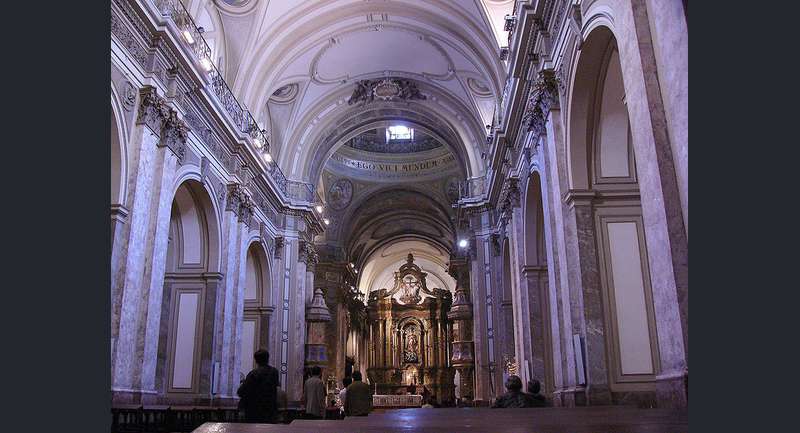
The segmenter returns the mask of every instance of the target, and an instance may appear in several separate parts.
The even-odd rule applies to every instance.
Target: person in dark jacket
[[[245,411],[245,422],[252,423],[273,423],[277,413],[277,389],[279,385],[279,379],[278,370],[268,365],[269,353],[263,349],[255,352],[254,359],[257,365],[244,379],[237,391],[240,400],[239,407]]]
[[[532,407],[543,407],[547,406],[546,399],[544,396],[540,394],[541,385],[539,381],[535,379],[528,381],[528,392],[531,398],[533,404]]]
[[[498,398],[492,408],[520,408],[533,407],[533,398],[528,394],[522,392],[522,381],[517,375],[512,375],[507,378],[505,385],[507,392]]]
[[[352,372],[353,383],[347,387],[345,403],[344,407],[346,416],[367,416],[372,409],[372,390],[370,386],[362,381],[362,374],[358,371]]]

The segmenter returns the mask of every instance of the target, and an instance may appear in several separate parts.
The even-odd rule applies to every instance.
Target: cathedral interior
[[[125,429],[132,416],[144,425],[165,415],[176,421],[167,431],[387,431],[402,420],[420,431],[454,431],[434,420],[437,412],[468,422],[513,426],[535,410],[550,426],[596,413],[619,424],[585,424],[567,431],[685,431],[688,405],[688,14],[685,0],[110,0],[111,245],[111,391],[114,431],[166,431]],[[292,421],[280,430],[251,430],[236,421],[237,387],[254,365],[253,352],[267,350],[290,409],[303,412],[303,383],[316,365],[334,401],[345,379],[358,370],[373,390],[376,412],[361,420]],[[491,411],[510,376],[540,383],[547,409]],[[428,401],[436,410],[413,412]]]

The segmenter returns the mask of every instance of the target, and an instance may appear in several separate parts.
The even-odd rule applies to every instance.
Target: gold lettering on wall
[[[419,161],[396,163],[380,163],[350,159],[338,154],[334,154],[331,158],[335,161],[346,166],[360,170],[375,172],[402,173],[411,173],[429,170],[448,168],[455,160],[454,156],[450,154],[440,157]]]

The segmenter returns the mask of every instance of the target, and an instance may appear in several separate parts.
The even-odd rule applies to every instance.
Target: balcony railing
[[[169,18],[174,22],[180,33],[180,37],[184,40],[203,70],[207,73],[211,81],[210,90],[240,132],[249,136],[257,153],[261,156],[267,168],[267,172],[283,195],[289,198],[295,198],[314,203],[313,188],[309,186],[312,191],[308,194],[291,194],[288,187],[289,182],[277,163],[269,155],[270,145],[265,130],[259,126],[250,112],[236,98],[212,59],[212,52],[195,22],[180,0],[151,0],[163,16]]]

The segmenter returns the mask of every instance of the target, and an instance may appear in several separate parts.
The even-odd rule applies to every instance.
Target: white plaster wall
[[[196,340],[195,342],[199,300],[199,293],[180,293],[177,303],[177,316],[174,359],[174,366],[172,380],[172,388],[192,388],[193,366]]]
[[[610,222],[606,225],[608,233],[613,291],[616,313],[616,323],[619,340],[621,374],[650,374],[654,373],[646,306],[645,289],[643,280],[642,265],[637,227],[635,222]]]
[[[621,69],[618,53],[615,49],[611,56],[603,85],[602,101],[598,126],[598,147],[600,151],[600,177],[626,177],[630,176],[628,149],[628,118],[624,100],[625,95]]]

